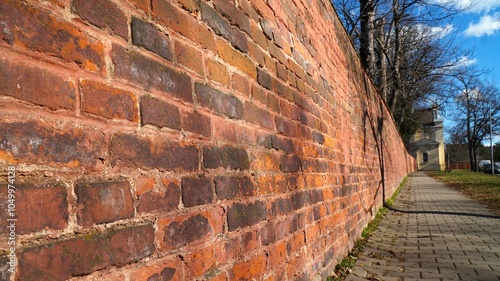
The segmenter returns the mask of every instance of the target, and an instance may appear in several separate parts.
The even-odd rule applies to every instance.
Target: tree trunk
[[[360,0],[360,56],[363,64],[372,78],[375,78],[375,64],[376,64],[374,43],[375,25],[374,26],[375,18],[375,4],[374,0]]]

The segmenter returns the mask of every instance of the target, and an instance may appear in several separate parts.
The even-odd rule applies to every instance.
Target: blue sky
[[[478,65],[480,69],[484,68],[492,71],[483,75],[483,79],[494,84],[500,89],[500,0],[478,0],[471,2],[471,0],[457,0],[462,7],[467,7],[473,5],[466,12],[457,16],[453,24],[453,30],[458,35],[458,39],[462,41],[463,48],[471,48],[475,50],[475,56],[469,59]]]
[[[500,0],[433,0],[442,4],[454,4],[462,8],[468,8],[465,12],[456,16],[451,24],[442,28],[446,32],[455,34],[457,41],[463,49],[474,49],[474,57],[463,58],[467,63],[474,64],[480,69],[486,69],[490,71],[482,75],[481,79],[490,83],[500,89]],[[453,126],[452,121],[445,119],[445,127]],[[494,142],[500,141],[500,136],[494,137]],[[489,139],[485,141],[489,146]]]

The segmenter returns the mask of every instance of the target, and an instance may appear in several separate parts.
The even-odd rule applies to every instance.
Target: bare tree
[[[359,49],[360,57],[363,64],[384,98],[404,138],[412,135],[415,129],[413,112],[414,108],[426,104],[434,106],[438,103],[443,102],[447,99],[450,92],[446,90],[449,76],[453,76],[456,68],[468,54],[463,53],[453,42],[453,36],[447,36],[452,26],[447,24],[452,16],[459,12],[458,2],[448,1],[444,4],[431,0],[332,0],[353,41]]]
[[[471,170],[478,171],[479,153],[479,147],[485,139],[490,133],[490,125],[497,130],[499,126],[500,110],[500,92],[497,88],[478,79],[476,75],[468,75],[464,74],[456,77],[456,89],[462,93],[456,97],[456,103],[457,109],[454,114],[456,124],[453,130],[458,133],[461,132],[465,137],[465,141],[468,146]]]

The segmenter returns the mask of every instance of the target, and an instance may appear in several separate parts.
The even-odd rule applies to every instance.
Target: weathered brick
[[[131,3],[135,6],[142,10],[147,14],[149,13],[150,9],[150,0],[126,0]]]
[[[270,90],[272,89],[272,80],[270,74],[263,70],[259,68],[257,70],[257,77],[258,83],[267,89]]]
[[[195,88],[197,99],[201,106],[211,109],[217,113],[225,115],[231,118],[237,119],[241,119],[243,116],[243,107],[241,101],[237,97],[230,95],[226,94],[207,85],[203,84],[196,83]]]
[[[249,158],[247,152],[244,148],[228,146],[221,146],[217,147],[205,147],[203,150],[203,161],[204,167],[210,169],[222,167],[222,168],[237,169],[249,169]]]
[[[114,66],[114,73],[116,78],[127,80],[131,83],[137,83],[148,89],[155,89],[166,92],[178,99],[191,103],[193,102],[192,91],[191,78],[185,74],[177,72],[166,66],[148,58],[134,51],[128,51],[118,46],[113,46],[112,59]]]
[[[111,142],[111,160],[113,166],[122,165],[129,167],[140,167],[152,169],[183,171],[194,171],[198,169],[199,165],[199,152],[197,147],[192,145],[185,145],[178,143],[172,143],[157,139],[153,139],[124,134],[116,134]]]
[[[111,31],[111,33],[122,37],[126,40],[128,37],[127,18],[123,11],[117,7],[114,3],[108,0],[74,0],[72,3],[72,10],[83,19],[101,28],[105,28]]]
[[[204,77],[204,73],[203,60],[202,53],[197,49],[188,44],[181,43],[180,41],[177,41],[175,45],[175,56],[177,62],[194,71],[200,76]]]
[[[173,59],[170,40],[168,36],[159,30],[153,25],[135,17],[133,17],[131,23],[131,27],[132,43],[139,46],[143,47],[148,50],[153,52],[170,61]]]
[[[236,176],[219,176],[215,178],[215,188],[218,199],[228,199],[241,198],[250,196],[254,195],[254,186],[252,182],[249,177],[245,176],[238,177]]]
[[[305,206],[309,204],[310,200],[310,195],[308,191],[301,191],[292,195],[292,202],[294,210],[296,210],[300,209]]]
[[[234,204],[229,207],[227,213],[227,219],[228,223],[229,231],[233,231],[241,227],[250,226],[258,223],[267,219],[267,212],[266,208],[265,203],[260,201],[255,201],[257,202],[247,204],[237,203]]]
[[[35,122],[17,122],[13,123],[0,123],[0,154],[3,154],[6,159],[14,162],[21,161],[25,163],[37,164],[60,165],[71,167],[83,166],[91,170],[100,168],[101,159],[105,159],[106,151],[106,142],[102,133],[79,128],[61,129],[57,129],[41,123]]]
[[[15,185],[16,190],[15,197],[16,234],[25,234],[45,230],[58,230],[65,229],[68,225],[68,206],[66,189],[63,183],[57,182],[42,183],[26,182],[16,182]],[[8,234],[7,225],[10,223],[6,220],[9,219],[7,211],[8,185],[2,183],[0,186],[0,194],[1,198],[6,198],[0,204],[0,208],[6,211],[0,212],[0,234],[4,235]]]
[[[294,151],[294,147],[293,143],[291,139],[280,137],[282,136],[272,135],[271,140],[271,144],[272,148],[279,149],[277,150],[282,150],[287,153],[291,153]]]
[[[232,46],[239,50],[243,52],[248,52],[248,43],[245,35],[238,30],[232,27],[229,22],[220,15],[211,7],[203,2],[200,2],[201,18],[216,34],[221,36],[230,41]]]
[[[145,281],[178,281],[183,279],[182,264],[182,260],[178,257],[171,257],[164,259],[156,259],[145,264],[145,265],[131,270],[130,275],[130,280]]]
[[[96,39],[93,38],[82,32],[69,23],[61,20],[42,10],[38,10],[21,1],[13,0],[0,1],[0,10],[2,14],[2,27],[0,30],[0,38],[8,44],[37,51],[42,52],[69,62],[73,62],[87,70],[98,72],[104,72],[105,68],[104,51],[104,45]]]
[[[266,110],[254,104],[247,102],[244,105],[244,119],[249,122],[253,123],[268,129],[273,129],[274,127],[272,115]]]
[[[42,68],[28,66],[26,63],[20,64],[14,63],[4,59],[0,59],[0,86],[0,95],[11,96],[17,99],[30,102],[37,105],[45,106],[53,110],[64,109],[74,109],[76,101],[76,87],[72,81],[67,81],[62,77]]]
[[[217,262],[216,257],[217,253],[214,245],[213,244],[202,249],[193,251],[184,257],[185,262],[185,266],[189,269],[186,273],[186,280],[195,280],[199,277],[203,275],[213,281],[212,277],[217,273]]]
[[[320,144],[324,144],[325,140],[324,135],[318,132],[314,131],[313,134],[313,140],[318,143]]]
[[[186,218],[180,221],[174,221],[170,223],[163,228],[164,235],[163,240],[166,244],[166,248],[169,249],[176,248],[187,245],[201,239],[214,232],[207,217],[200,214],[198,214]]]
[[[81,100],[82,112],[90,113],[104,117],[108,119],[123,119],[131,121],[138,121],[138,113],[136,96],[130,92],[114,88],[108,85],[95,82],[91,80],[80,80],[81,92]]]
[[[141,108],[141,124],[142,126],[150,124],[161,128],[166,127],[178,130],[182,129],[181,128],[181,122],[180,111],[178,107],[174,105],[168,103],[154,98],[150,96],[145,96],[141,98],[140,106]]]
[[[167,212],[175,209],[179,205],[180,195],[180,189],[179,184],[173,181],[169,181],[163,180],[164,187],[159,189],[158,191],[154,190],[149,191],[144,193],[139,196],[137,209],[138,213],[145,213],[153,211],[160,211]]]
[[[253,257],[246,261],[235,264],[231,271],[232,275],[232,280],[251,280],[255,278],[258,278],[263,275],[266,269],[266,258],[264,254],[260,254],[254,257]]]
[[[276,242],[276,237],[274,225],[271,223],[269,223],[261,229],[261,237],[262,245],[265,246],[266,246],[275,242]]]
[[[154,250],[154,228],[150,225],[142,225],[96,234],[88,234],[68,240],[46,245],[38,246],[24,250],[18,254],[19,261],[19,265],[16,276],[21,280],[65,280],[71,277],[85,275],[104,268],[112,266],[121,267],[151,255]]]
[[[199,23],[197,19],[173,5],[169,1],[157,0],[152,0],[152,13],[154,18],[190,39],[194,42],[199,44],[205,48],[214,51],[216,48],[216,43],[212,32]]]
[[[78,213],[77,213],[78,223],[84,226],[90,226],[97,224],[111,222],[122,219],[131,218],[134,216],[134,200],[131,195],[129,182],[123,181],[95,182],[86,182],[82,181],[76,184],[75,191],[77,198]]]
[[[270,212],[270,216],[273,217],[281,216],[286,215],[292,212],[293,211],[293,207],[292,202],[290,198],[283,198],[281,199],[277,199],[271,203]]]
[[[222,64],[215,60],[211,59],[207,59],[206,62],[206,69],[207,77],[212,80],[223,84],[229,86],[230,84],[230,78],[229,73],[226,67]]]
[[[293,122],[288,119],[283,118],[280,116],[276,116],[275,118],[276,128],[278,132],[278,133],[291,137],[296,137],[297,135],[297,125]]]
[[[207,137],[211,137],[211,121],[210,117],[209,117],[197,112],[189,112],[182,115],[182,126],[183,130],[201,135]]]
[[[234,49],[228,44],[222,40],[218,40],[216,45],[217,51],[218,56],[222,58],[226,62],[231,65],[239,69],[255,79],[257,75],[255,64],[246,56],[238,51]]]
[[[252,30],[250,26],[250,22],[248,17],[243,14],[243,12],[238,9],[233,3],[227,0],[215,0],[214,3],[215,8],[225,17],[229,20],[230,23],[237,26],[251,36]]]
[[[207,204],[211,203],[213,199],[213,195],[212,180],[204,176],[200,176],[198,177],[187,177],[182,179],[182,201],[185,207],[190,207],[194,206]]]

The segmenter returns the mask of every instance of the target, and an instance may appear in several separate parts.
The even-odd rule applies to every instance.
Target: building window
[[[423,162],[426,163],[428,162],[428,156],[429,156],[427,152],[423,153]]]

